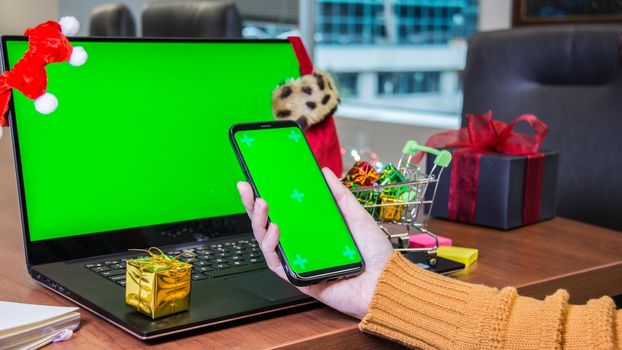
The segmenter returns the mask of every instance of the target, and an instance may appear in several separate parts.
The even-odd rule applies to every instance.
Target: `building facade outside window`
[[[459,74],[464,67],[466,52],[466,40],[477,30],[478,0],[316,0],[315,64],[335,75],[343,95],[342,116],[348,116],[349,106],[367,106],[369,111],[369,120],[386,111],[399,110],[411,124],[417,121],[406,114],[410,111],[415,114],[419,111],[434,115],[445,123],[438,126],[450,127],[458,125],[462,102],[462,93]],[[360,117],[361,108],[356,108],[356,117]]]
[[[424,93],[439,93],[439,88],[441,72],[435,71],[431,71],[427,72],[378,72],[378,82],[377,86],[378,90],[378,95],[402,95]]]
[[[319,0],[317,3],[316,19],[317,21],[315,38],[318,44],[373,44],[381,42],[384,38],[384,22],[383,11],[384,5],[382,0],[344,1],[329,1]]]
[[[338,72],[337,73],[333,73],[333,77],[337,85],[338,85],[341,98],[355,98],[358,94],[358,73]]]

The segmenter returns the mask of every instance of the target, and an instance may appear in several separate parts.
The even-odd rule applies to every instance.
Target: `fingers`
[[[253,190],[247,182],[241,181],[237,183],[237,188],[246,211],[250,218],[253,232],[266,261],[268,267],[280,277],[287,280],[286,276],[277,253],[276,248],[279,242],[280,232],[276,224],[271,224],[266,228],[268,217],[268,206],[264,199],[259,198],[255,199]]]
[[[249,184],[245,182],[238,182],[237,187],[241,197],[244,206],[251,220],[251,225],[256,238],[260,243],[266,233],[268,216],[268,207],[266,201],[260,198],[255,199],[253,191]]]
[[[332,193],[336,200],[338,202],[342,201],[349,191],[341,182],[336,176],[330,169],[325,167],[321,169],[327,182],[330,188]]]
[[[267,264],[269,268],[283,279],[287,280],[286,276],[276,250],[280,237],[280,231],[278,227],[275,223],[271,223],[268,228],[262,240],[259,244]]]
[[[251,216],[251,225],[257,242],[261,244],[264,239],[267,230],[268,212],[268,206],[266,202],[262,198],[258,198],[255,201]]]
[[[237,188],[241,198],[243,204],[249,217],[252,217],[253,209],[255,202],[254,194],[250,184],[246,182],[241,181],[237,183]]]

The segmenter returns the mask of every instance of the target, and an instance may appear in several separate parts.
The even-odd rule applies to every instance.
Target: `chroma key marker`
[[[240,141],[240,142],[245,143],[247,147],[251,147],[252,142],[254,142],[254,139],[250,137],[246,134],[245,133]]]
[[[304,197],[304,193],[299,192],[297,189],[294,189],[293,192],[290,197],[300,203],[302,202],[302,198]]]
[[[353,260],[354,256],[355,254],[356,256],[356,251],[352,250],[351,249],[349,246],[346,246],[344,252],[342,252],[342,255],[346,256],[351,260]]]
[[[308,262],[309,261],[305,258],[301,258],[301,256],[297,254],[296,257],[295,261],[294,259],[294,264],[298,266],[303,270]]]
[[[302,136],[302,135],[298,133],[293,130],[291,130],[290,135],[289,133],[288,138],[294,140],[297,144],[299,141],[299,140]]]

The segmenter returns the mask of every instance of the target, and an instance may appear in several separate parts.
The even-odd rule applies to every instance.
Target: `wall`
[[[511,26],[511,20],[512,0],[480,0],[480,6],[478,30],[483,31],[506,29]]]
[[[6,35],[11,34],[22,35],[25,29],[36,25],[47,20],[58,20],[59,16],[59,0],[0,0],[0,34]]]

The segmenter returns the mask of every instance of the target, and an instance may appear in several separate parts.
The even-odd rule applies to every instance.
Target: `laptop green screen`
[[[43,240],[243,213],[235,183],[244,178],[228,139],[228,130],[233,123],[271,120],[271,92],[280,83],[299,74],[299,64],[289,42],[167,42],[72,41],[73,46],[83,46],[89,55],[87,63],[79,68],[62,63],[48,65],[48,91],[58,97],[59,105],[54,113],[45,116],[36,112],[33,102],[17,91],[13,92],[14,114],[21,165],[25,207],[31,241]],[[27,49],[27,41],[7,40],[6,50],[11,68]]]

